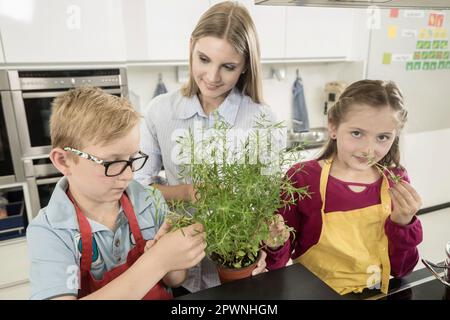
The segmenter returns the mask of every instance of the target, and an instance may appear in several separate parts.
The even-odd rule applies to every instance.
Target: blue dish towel
[[[156,87],[154,92],[153,97],[155,97],[161,94],[167,93],[167,91],[166,87],[161,78],[159,78],[158,83]]]
[[[294,82],[292,90],[293,95],[292,112],[293,132],[300,132],[309,131],[309,120],[306,105],[304,93],[303,83],[301,77],[298,76]]]

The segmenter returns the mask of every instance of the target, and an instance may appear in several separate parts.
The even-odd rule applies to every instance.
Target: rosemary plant
[[[284,130],[282,123],[272,123],[263,116],[256,119],[255,126],[244,135],[234,129],[216,115],[213,134],[197,133],[191,130],[184,136],[178,137],[180,163],[180,175],[185,183],[192,183],[196,191],[196,202],[172,202],[169,217],[173,228],[179,228],[194,222],[201,222],[205,227],[207,247],[206,253],[216,264],[231,268],[243,268],[255,262],[259,252],[269,235],[269,225],[274,219],[274,214],[278,209],[306,196],[308,191],[308,187],[296,188],[285,175],[285,171],[294,162],[299,160],[298,155],[301,147],[287,151],[281,144]],[[286,196],[280,198],[281,193]]]

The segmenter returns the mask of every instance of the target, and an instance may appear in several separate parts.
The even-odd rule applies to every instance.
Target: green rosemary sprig
[[[374,156],[372,156],[364,152],[363,156],[368,160],[367,164],[370,166],[375,165],[376,169],[383,175],[385,171],[386,172],[388,173],[388,177],[396,184],[402,181],[403,179],[401,176],[397,175],[393,172],[388,167],[377,162],[375,162]]]

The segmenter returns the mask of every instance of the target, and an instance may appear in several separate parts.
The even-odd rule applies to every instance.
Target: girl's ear
[[[337,133],[337,126],[333,124],[330,122],[328,122],[328,129],[329,137],[334,140],[336,139]]]
[[[55,167],[65,176],[69,176],[71,174],[70,171],[70,167],[71,167],[69,162],[67,152],[60,148],[53,148],[50,153],[49,155],[50,159]]]

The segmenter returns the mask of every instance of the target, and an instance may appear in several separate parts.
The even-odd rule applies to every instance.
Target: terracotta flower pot
[[[251,276],[252,272],[256,267],[257,266],[257,262],[260,256],[260,253],[254,263],[246,267],[237,269],[224,267],[224,266],[217,265],[217,267],[219,278],[222,284],[236,280],[242,279]]]

